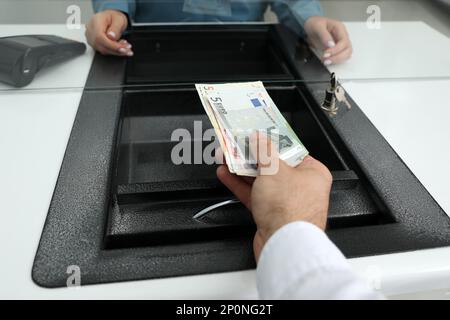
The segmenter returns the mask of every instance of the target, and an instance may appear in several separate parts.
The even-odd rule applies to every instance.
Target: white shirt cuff
[[[257,284],[260,297],[264,299],[302,298],[328,298],[332,299],[359,298],[380,298],[381,296],[377,294],[356,277],[354,272],[341,252],[329,239],[323,231],[314,225],[306,222],[299,221],[285,225],[274,233],[269,239],[263,248],[257,267]]]

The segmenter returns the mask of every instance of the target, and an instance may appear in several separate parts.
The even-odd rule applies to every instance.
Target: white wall
[[[450,0],[381,0],[376,1],[358,0],[320,0],[326,16],[343,21],[365,21],[369,15],[366,12],[369,5],[379,5],[381,12],[381,19],[385,21],[422,21],[444,34],[450,37]],[[445,10],[445,6],[439,5],[439,1],[445,2],[449,5]]]
[[[93,13],[91,2],[91,0],[0,0],[0,24],[24,24],[28,23],[32,24],[51,23],[65,23],[68,16],[66,10],[69,5],[78,5],[81,10],[81,17],[82,23],[85,23]]]

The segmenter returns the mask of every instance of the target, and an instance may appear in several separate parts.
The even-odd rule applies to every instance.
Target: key
[[[345,94],[345,90],[340,86],[339,85],[336,89],[335,94],[336,98],[338,101],[339,102],[344,102],[348,109],[351,109],[351,106],[347,99]]]
[[[330,88],[329,90],[334,93],[336,89],[337,85],[337,79],[335,74],[334,71],[331,75],[330,84]]]
[[[334,93],[332,91],[328,90],[326,90],[324,100],[322,104],[322,109],[323,109],[329,112],[333,115],[336,115],[338,109],[335,103],[336,98]]]

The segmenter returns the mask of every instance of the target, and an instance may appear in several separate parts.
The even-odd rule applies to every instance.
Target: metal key
[[[325,95],[325,97],[321,107],[332,115],[334,115],[333,116],[337,114],[338,108],[335,103],[336,99],[335,95],[332,91],[328,90],[326,90]]]
[[[347,99],[345,94],[345,90],[340,86],[338,86],[335,91],[335,96],[339,103],[340,102],[344,102],[348,109],[351,109],[351,106]]]

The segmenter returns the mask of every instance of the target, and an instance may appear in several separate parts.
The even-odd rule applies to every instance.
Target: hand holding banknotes
[[[258,163],[258,174],[255,178],[241,177],[231,173],[224,164],[217,169],[217,176],[224,185],[231,190],[238,199],[252,212],[257,228],[253,244],[255,256],[257,261],[264,245],[267,241],[278,229],[287,224],[296,221],[303,221],[312,223],[325,230],[332,178],[328,169],[321,163],[310,156],[306,156],[302,162],[296,167],[292,167],[280,160],[274,144],[263,134],[252,135],[250,146],[251,153]],[[262,174],[264,167],[271,166],[273,162],[277,162],[278,171],[269,174]],[[264,158],[264,162],[259,161]]]
[[[252,82],[231,83],[219,84],[195,84],[196,88],[203,106],[214,128],[230,172],[238,175],[255,177],[257,173],[254,161],[248,155],[248,136],[256,130],[266,132],[279,147],[279,157],[291,166],[296,166],[304,159],[308,152],[267,92],[262,82]]]

